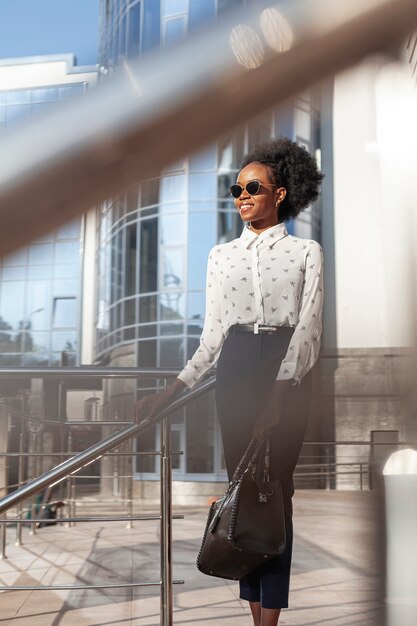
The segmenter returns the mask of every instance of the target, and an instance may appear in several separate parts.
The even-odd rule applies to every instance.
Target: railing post
[[[170,434],[170,418],[166,417],[161,424],[161,534],[161,614],[160,622],[161,626],[172,626],[173,622],[173,605],[172,582],[172,496]]]
[[[126,465],[127,469],[126,476],[127,474],[127,496],[128,500],[127,505],[127,512],[128,516],[133,516],[133,461],[132,457],[133,451],[133,442],[131,438],[127,445],[128,450],[129,454]],[[127,521],[127,529],[132,529],[133,525],[132,520]]]
[[[326,466],[326,470],[327,468],[326,475],[326,490],[330,490],[331,484],[330,463],[330,459],[329,446],[327,445],[325,446]]]
[[[6,513],[5,513],[1,515],[1,520],[2,518],[3,522],[1,525],[1,544],[0,559],[5,559],[7,558],[6,551],[6,535],[7,531],[6,524]]]
[[[18,473],[18,489],[23,485],[24,477],[23,479],[24,463],[23,451],[24,449],[24,434],[23,427],[20,434],[19,443],[19,450]],[[16,537],[15,546],[22,546],[22,532],[23,524],[19,522],[16,526]],[[21,520],[23,512],[23,504],[21,501],[18,506],[18,516]]]
[[[38,467],[37,444],[37,434],[33,433],[31,437],[32,443],[32,452],[34,453],[32,465],[33,473],[33,478],[36,478],[38,474]],[[36,495],[32,497],[31,508],[31,518],[32,520],[37,517],[37,497]],[[31,521],[30,526],[30,535],[34,535],[36,532],[36,522]]]
[[[71,476],[70,474],[67,478],[67,499],[68,517],[72,517],[72,500],[71,502],[72,494],[72,487]],[[68,437],[67,451],[70,453],[72,452],[72,433],[70,429]],[[72,526],[72,522],[67,522],[67,526],[70,527]]]

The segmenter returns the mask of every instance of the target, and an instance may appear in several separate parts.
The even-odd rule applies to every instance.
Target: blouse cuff
[[[276,380],[286,380],[293,379],[292,386],[300,385],[300,381],[299,376],[297,372],[297,363],[286,362],[282,363],[276,378]]]
[[[190,369],[186,366],[177,377],[178,378],[187,385],[187,387],[191,389],[195,386],[198,381],[198,379],[196,378],[194,373],[189,370]]]

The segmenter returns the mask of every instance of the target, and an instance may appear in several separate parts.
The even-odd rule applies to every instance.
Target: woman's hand
[[[157,393],[148,395],[143,397],[135,403],[133,414],[134,420],[137,424],[141,424],[143,425],[151,422],[172,400],[180,392],[187,386],[181,380],[177,378],[172,385],[165,390]]]
[[[270,393],[267,403],[265,407],[255,422],[254,431],[254,437],[257,439],[261,439],[268,430],[279,423],[282,411],[283,403],[293,382],[292,379],[276,381]]]

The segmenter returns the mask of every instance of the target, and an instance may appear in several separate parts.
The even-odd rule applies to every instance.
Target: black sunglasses
[[[258,180],[254,180],[248,182],[245,187],[240,186],[242,185],[236,184],[230,186],[230,193],[235,199],[239,198],[242,193],[245,188],[247,193],[252,196],[258,194],[262,186],[267,186],[276,187],[276,185],[262,183]]]

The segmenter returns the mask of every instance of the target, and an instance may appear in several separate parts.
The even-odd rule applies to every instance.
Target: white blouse
[[[209,254],[207,269],[205,319],[199,347],[178,376],[189,388],[193,387],[217,360],[229,328],[236,323],[243,324],[257,322],[262,325],[291,326],[295,328],[286,354],[278,371],[277,380],[293,379],[293,384],[299,384],[304,376],[313,366],[318,359],[322,329],[323,289],[323,250],[316,241],[293,236],[289,234],[283,222],[267,229],[258,235],[246,227],[239,238],[227,243],[213,246]]]

